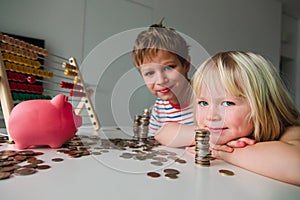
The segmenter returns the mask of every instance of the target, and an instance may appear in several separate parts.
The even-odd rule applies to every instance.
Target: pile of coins
[[[148,109],[144,109],[144,112],[142,116],[138,115],[135,116],[133,126],[133,131],[134,135],[133,137],[138,140],[142,140],[147,138],[148,136],[149,129],[149,125],[150,113]]]
[[[119,158],[126,159],[132,159],[138,161],[143,161],[148,160],[151,165],[159,166],[163,166],[169,161],[173,161],[180,164],[185,164],[186,160],[182,159],[174,152],[162,149],[154,149],[155,147],[159,147],[160,145],[154,138],[153,136],[145,138],[145,140],[137,140],[133,138],[129,139],[119,138],[102,139],[97,135],[77,135],[62,145],[62,148],[56,149],[57,153],[66,155],[70,158],[78,158],[91,155],[100,156],[104,153],[108,153],[112,150],[122,152]],[[11,175],[17,175],[21,176],[34,174],[40,170],[51,168],[50,165],[46,165],[43,160],[37,158],[35,157],[44,153],[31,150],[24,150],[20,151],[14,150],[0,150],[0,180],[15,177]],[[179,172],[175,172],[175,170],[165,170],[165,176],[172,179],[176,179]],[[0,143],[10,144],[7,136],[0,136]],[[54,162],[61,162],[65,159],[58,157],[50,159]]]
[[[21,176],[34,174],[38,171],[36,170],[41,170],[50,168],[50,166],[49,165],[45,165],[43,160],[37,158],[36,156],[42,155],[44,153],[30,150],[15,151],[17,150],[3,150],[1,151],[0,152],[0,180],[4,179],[11,178],[13,174]]]
[[[195,163],[202,166],[210,166],[210,158],[209,141],[209,137],[210,133],[208,130],[204,129],[196,129],[195,132],[195,143],[196,141],[195,148]]]

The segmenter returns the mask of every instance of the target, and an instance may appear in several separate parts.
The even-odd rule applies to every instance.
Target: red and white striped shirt
[[[149,129],[149,134],[154,133],[166,123],[171,122],[175,122],[183,124],[190,124],[190,125],[194,124],[193,115],[193,107],[191,102],[187,105],[181,107],[177,105],[175,105],[171,102],[162,100],[163,99],[157,98],[151,112],[150,122]]]

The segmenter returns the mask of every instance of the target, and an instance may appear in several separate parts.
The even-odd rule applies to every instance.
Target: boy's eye
[[[198,101],[198,104],[201,106],[208,106],[208,103],[205,101]]]
[[[221,104],[225,106],[231,106],[236,104],[234,103],[229,101],[225,101]]]
[[[171,70],[175,67],[173,66],[165,66],[164,69],[165,71],[170,70]]]
[[[154,72],[152,71],[148,71],[150,72],[146,72],[145,71],[144,76],[150,76],[154,74]]]

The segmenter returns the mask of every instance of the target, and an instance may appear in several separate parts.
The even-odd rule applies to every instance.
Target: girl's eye
[[[199,101],[198,103],[199,105],[205,107],[203,106],[208,106],[208,103],[205,101]]]
[[[225,106],[231,106],[236,104],[234,103],[229,101],[225,101],[221,104]]]
[[[164,69],[165,71],[174,69],[174,66],[165,66]]]

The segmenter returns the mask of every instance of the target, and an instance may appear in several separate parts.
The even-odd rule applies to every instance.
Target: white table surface
[[[175,200],[197,200],[201,199],[208,200],[242,200],[300,200],[300,187],[284,183],[279,181],[264,177],[218,160],[211,161],[211,167],[203,167],[197,166],[194,162],[194,155],[180,148],[176,148],[159,147],[159,149],[163,149],[174,152],[183,159],[187,160],[186,164],[177,163],[173,161],[169,161],[163,166],[159,167],[151,165],[149,160],[141,161],[130,159],[123,159],[119,157],[124,151],[113,150],[98,156],[94,155],[86,156],[79,158],[71,158],[64,154],[58,153],[56,149],[45,148],[33,149],[35,151],[40,151],[45,153],[37,158],[44,160],[46,164],[51,165],[50,169],[42,170],[35,174],[27,176],[14,176],[8,179],[0,180],[0,200],[19,200],[24,199],[29,200],[52,200],[56,199],[83,200],[88,199],[123,200],[158,200],[162,199]],[[124,137],[120,130],[112,129],[104,129],[99,132],[100,137]],[[180,172],[178,179],[171,179],[164,177],[163,168],[177,168]],[[227,169],[234,172],[235,176],[222,176],[218,171],[221,169]],[[158,171],[162,176],[158,178],[150,178],[145,174],[149,171]],[[14,149],[14,145],[3,144],[0,149]],[[54,162],[50,159],[57,157],[65,158],[63,162]],[[89,135],[89,133],[81,130],[77,135]]]

